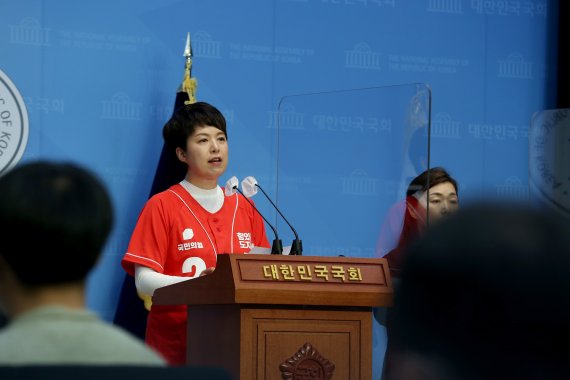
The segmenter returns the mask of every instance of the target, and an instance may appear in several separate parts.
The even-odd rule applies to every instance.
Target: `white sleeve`
[[[162,274],[146,266],[135,264],[135,285],[138,292],[150,296],[151,297],[156,289],[162,287],[191,279],[191,277],[174,276]]]

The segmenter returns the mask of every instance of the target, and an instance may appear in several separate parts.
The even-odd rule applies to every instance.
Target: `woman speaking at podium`
[[[126,272],[135,278],[136,287],[139,294],[150,298],[156,289],[162,287],[210,273],[215,269],[218,253],[246,253],[254,246],[269,247],[263,219],[246,199],[237,192],[227,196],[217,182],[225,172],[228,162],[228,143],[225,118],[217,108],[205,102],[196,102],[179,107],[162,129],[165,147],[173,152],[179,161],[187,165],[186,177],[178,183],[150,198],[142,209],[121,263]],[[182,365],[186,363],[186,327],[187,313],[185,305],[167,306],[151,305],[148,317],[145,341],[165,357],[171,365]]]

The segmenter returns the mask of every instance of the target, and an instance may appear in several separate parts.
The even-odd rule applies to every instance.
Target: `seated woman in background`
[[[392,249],[384,256],[387,260],[392,276],[398,276],[401,268],[402,260],[402,252],[404,247],[421,234],[428,224],[434,223],[457,210],[459,205],[458,196],[458,186],[456,181],[443,167],[435,167],[425,171],[413,179],[410,183],[406,192],[405,207],[401,232],[396,246]]]
[[[377,246],[377,255],[387,258],[390,273],[395,285],[397,285],[402,267],[404,254],[407,246],[424,232],[428,225],[432,225],[452,214],[458,209],[458,186],[456,181],[443,167],[434,167],[423,172],[412,180],[407,188],[405,200],[394,205],[388,214],[387,219],[384,223]],[[374,308],[374,318],[386,328],[388,342],[384,358],[382,379],[389,379],[393,364],[391,352],[391,318],[387,308]]]

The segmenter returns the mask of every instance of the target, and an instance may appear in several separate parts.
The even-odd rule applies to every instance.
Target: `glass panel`
[[[405,207],[405,193],[411,179],[429,167],[429,142],[431,95],[429,87],[424,84],[407,84],[403,85],[285,96],[280,100],[277,117],[278,139],[276,193],[277,204],[303,241],[303,255],[322,256],[374,257],[382,256],[395,245],[402,229],[402,220]],[[284,220],[277,215],[276,226],[284,245],[288,247],[294,236]]]

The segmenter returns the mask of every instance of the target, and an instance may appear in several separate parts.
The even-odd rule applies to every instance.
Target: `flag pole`
[[[186,166],[179,161],[174,154],[168,152],[167,147],[163,146],[163,150],[153,185],[150,196],[166,189],[181,180],[186,173]],[[173,112],[180,107],[197,102],[196,101],[197,80],[191,76],[192,62],[192,50],[190,36],[190,32],[188,32],[183,55],[185,58],[185,67],[183,79],[178,89]],[[146,310],[149,311],[152,305],[152,297],[137,292],[138,296],[142,299]]]
[[[136,336],[144,340],[145,335],[148,312],[152,303],[150,297],[145,297],[140,294],[138,294],[133,277],[127,274],[124,278],[113,321],[114,324],[122,327]],[[172,151],[163,145],[163,146],[150,192],[149,198],[155,194],[165,190],[184,179],[186,172],[186,166],[180,162]],[[173,112],[180,107],[186,104],[196,103],[196,98],[197,80],[191,76],[192,62],[192,50],[190,38],[190,33],[188,32],[183,56],[185,57],[185,70],[183,79],[178,89],[176,94]]]

